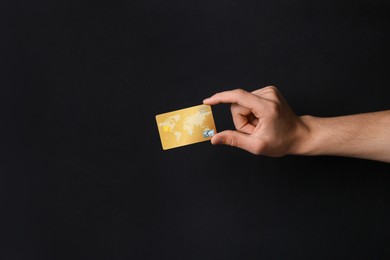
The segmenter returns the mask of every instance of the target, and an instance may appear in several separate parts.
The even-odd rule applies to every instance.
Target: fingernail
[[[207,102],[210,98],[205,98],[203,101],[203,103]]]

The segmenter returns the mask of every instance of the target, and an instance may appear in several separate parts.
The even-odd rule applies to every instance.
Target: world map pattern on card
[[[157,115],[156,120],[158,128],[162,146],[164,150],[190,144],[210,140],[212,136],[216,133],[216,129],[212,113],[211,107],[207,105],[200,105]]]

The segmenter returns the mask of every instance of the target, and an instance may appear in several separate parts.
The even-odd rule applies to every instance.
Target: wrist
[[[315,117],[307,115],[302,116],[298,117],[298,123],[296,132],[295,139],[291,148],[290,154],[295,155],[310,155],[314,154],[315,146],[315,136],[314,132],[315,132],[314,122],[316,119]]]

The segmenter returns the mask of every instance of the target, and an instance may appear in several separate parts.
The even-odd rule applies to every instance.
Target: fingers
[[[249,103],[244,100],[251,94],[255,95],[256,96],[274,100],[280,95],[278,89],[274,86],[269,86],[259,89],[255,90],[251,92],[247,92],[247,91],[241,89],[237,89],[229,91],[220,92],[215,94],[211,97],[207,98],[203,100],[204,104],[213,105],[220,103],[236,103],[244,106],[244,103],[248,104]],[[247,106],[245,107],[252,108],[248,106]]]
[[[223,144],[243,149],[253,154],[261,154],[275,156],[279,156],[285,153],[286,149],[285,146],[289,144],[291,140],[289,138],[294,129],[294,119],[296,117],[275,86],[269,86],[250,92],[239,89],[217,93],[203,101],[204,104],[213,105],[221,103],[230,103],[233,120],[237,131],[233,131],[229,130],[218,133],[211,139],[211,144]]]
[[[232,104],[231,107],[231,112],[234,124],[236,129],[241,132],[248,134],[252,133],[255,128],[256,127],[252,124],[253,118],[251,117],[254,117],[252,113],[249,109],[237,104]]]
[[[259,139],[256,139],[250,135],[236,131],[227,130],[217,134],[211,139],[211,143],[214,145],[223,144],[231,146],[240,148],[252,153],[258,155],[262,153],[264,149],[264,146]]]
[[[263,99],[253,94],[241,89],[235,89],[235,90],[220,92],[204,100],[203,99],[203,104],[214,105],[221,103],[225,103],[238,104],[250,110],[257,116],[259,112],[266,109],[266,104]]]

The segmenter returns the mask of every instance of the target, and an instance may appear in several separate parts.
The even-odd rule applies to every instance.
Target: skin
[[[209,105],[216,105],[222,103],[231,104],[231,113],[236,130],[227,130],[216,134],[211,140],[211,144],[224,144],[243,149],[253,154],[277,157],[288,155],[305,155],[309,156],[322,155],[342,156],[381,161],[390,163],[390,110],[326,118],[310,116],[296,116],[275,86],[268,86],[251,92],[240,89],[220,92],[204,100],[203,103]]]

